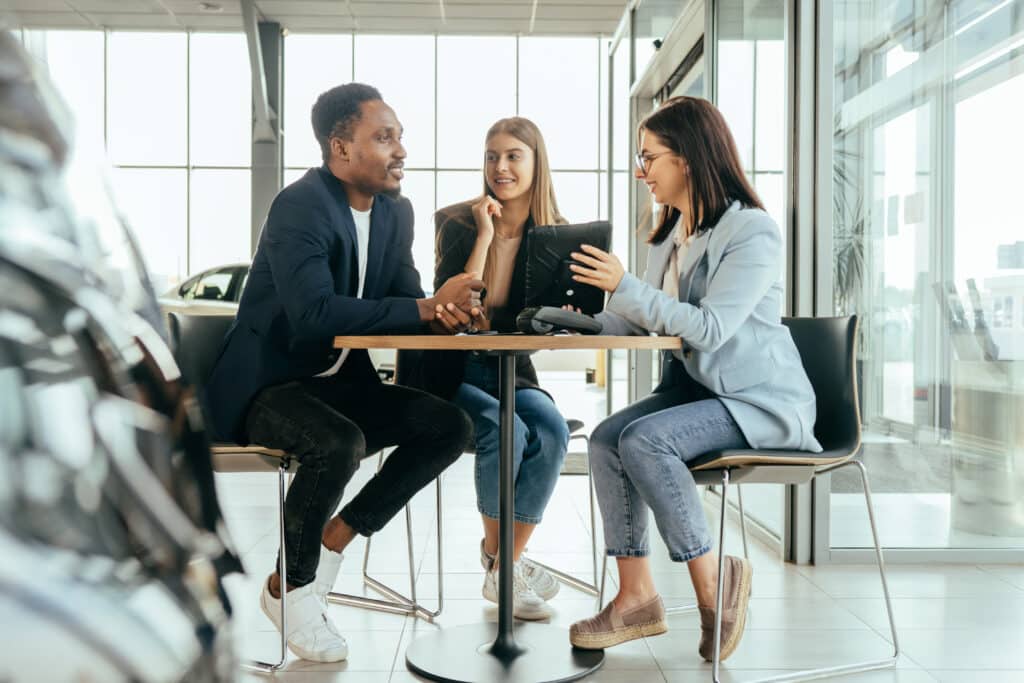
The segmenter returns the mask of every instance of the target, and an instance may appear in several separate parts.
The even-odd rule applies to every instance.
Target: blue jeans
[[[539,524],[555,486],[566,453],[569,434],[566,422],[549,396],[538,389],[523,388],[515,390],[514,453],[514,521],[530,524]],[[469,415],[474,425],[476,450],[475,477],[478,511],[493,519],[499,519],[499,461],[500,457],[499,402],[493,395],[497,393],[498,381],[497,366],[483,357],[471,356],[467,359],[464,379],[452,400]]]
[[[643,557],[649,554],[649,510],[653,511],[656,524],[674,562],[686,562],[710,551],[712,542],[699,495],[687,462],[709,451],[728,448],[749,448],[747,441],[723,403],[706,389],[687,377],[687,383],[647,397],[610,416],[600,423],[591,435],[589,452],[595,486],[603,521],[607,554],[616,557]]]

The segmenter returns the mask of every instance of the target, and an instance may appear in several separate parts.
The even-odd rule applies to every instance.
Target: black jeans
[[[315,578],[324,526],[340,504],[345,487],[365,457],[389,446],[399,446],[384,461],[383,467],[339,513],[340,518],[361,535],[367,536],[379,530],[418,492],[460,456],[472,435],[472,423],[462,410],[451,403],[416,389],[376,382],[354,382],[337,376],[299,380],[266,388],[256,396],[246,416],[246,429],[250,442],[289,452],[301,463],[285,500],[285,531],[288,583],[297,587],[311,583]]]

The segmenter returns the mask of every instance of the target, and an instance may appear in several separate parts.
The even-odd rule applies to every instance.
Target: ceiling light
[[[200,2],[198,6],[201,12],[210,13],[219,13],[223,11],[223,7],[221,4],[213,2]]]

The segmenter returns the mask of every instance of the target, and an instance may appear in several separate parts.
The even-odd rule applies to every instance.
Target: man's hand
[[[435,307],[435,319],[431,324],[431,328],[435,333],[444,334],[456,334],[462,332],[473,332],[490,329],[490,325],[481,308],[473,307],[468,314],[451,303],[444,307],[439,304]]]
[[[471,316],[463,311],[450,302],[446,307],[439,304],[435,305],[435,319],[440,325],[445,334],[454,334],[465,331],[469,327]]]
[[[443,309],[447,308],[448,304],[453,304],[465,314],[481,306],[481,292],[485,284],[475,274],[467,273],[461,273],[450,278],[436,291],[433,297],[416,300],[421,320],[428,323],[435,321],[438,316],[437,309],[439,305]]]
[[[449,303],[453,304],[464,312],[469,312],[472,308],[481,306],[481,291],[484,287],[484,283],[473,273],[462,273],[449,278],[434,294],[432,303],[433,307],[439,304],[446,308]]]

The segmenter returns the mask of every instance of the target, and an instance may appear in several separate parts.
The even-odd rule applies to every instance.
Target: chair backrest
[[[851,453],[859,446],[861,433],[856,367],[857,316],[813,318],[786,318],[782,320],[789,330],[801,357],[803,365],[816,394],[817,416],[814,432],[826,453]]]
[[[187,382],[194,386],[199,387],[205,384],[213,368],[225,336],[235,318],[233,315],[195,315],[172,311],[168,313],[168,326],[171,339],[180,370]]]

